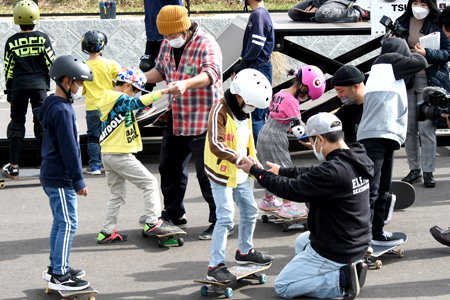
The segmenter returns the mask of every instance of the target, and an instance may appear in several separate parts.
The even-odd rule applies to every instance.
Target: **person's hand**
[[[78,195],[83,196],[87,196],[88,192],[88,190],[86,186],[85,188],[84,188],[81,190],[75,193]]]
[[[183,94],[186,90],[187,89],[186,82],[184,81],[175,81],[177,82],[172,82],[167,85],[171,88],[170,93],[174,96],[179,96]]]
[[[308,6],[305,10],[307,12],[312,11],[310,12],[314,12],[318,10],[318,8],[316,7],[314,7],[312,5]]]
[[[299,140],[297,141],[306,147],[311,150],[313,149],[313,147],[311,143],[312,142],[307,141],[309,142],[305,142],[301,140]]]
[[[280,165],[267,161],[266,164],[271,168],[268,171],[274,174],[278,175],[279,169],[280,169]]]
[[[247,158],[251,161],[252,161],[253,164],[257,165],[257,167],[260,167],[258,168],[264,169],[263,165],[259,162],[257,158],[254,158],[249,155]]]
[[[441,114],[441,116],[445,118],[447,122],[448,127],[450,128],[450,120],[448,118],[448,114]]]
[[[239,165],[237,165],[237,168],[242,170],[246,173],[249,174],[251,168],[254,164],[253,161],[248,158],[249,157],[242,156],[242,158]]]
[[[172,86],[168,86],[165,88],[160,90],[161,95],[167,94],[171,94],[173,89],[175,88]]]
[[[426,55],[426,50],[417,43],[416,43],[415,47],[413,48],[415,48],[415,52],[425,57]]]
[[[235,80],[234,79],[236,75],[236,73],[233,73],[231,76],[231,80]]]

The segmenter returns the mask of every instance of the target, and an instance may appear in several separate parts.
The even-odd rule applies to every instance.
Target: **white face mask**
[[[186,42],[182,34],[179,37],[171,40],[168,40],[168,43],[172,46],[170,47],[177,48],[181,48],[185,43]]]
[[[254,111],[256,107],[253,106],[245,105],[242,109],[243,112],[249,114],[247,113],[252,113]]]
[[[316,136],[315,141],[313,146],[313,150],[316,157],[319,161],[326,161],[326,160],[322,152],[323,148],[323,145],[321,146],[320,153],[317,153],[316,148],[316,144],[318,139]]]
[[[426,18],[429,13],[429,9],[426,9],[422,7],[414,6],[416,7],[412,7],[412,11],[414,16],[417,20],[421,20],[425,18]]]
[[[78,86],[75,81],[74,83],[78,88],[76,93],[73,93],[71,92],[72,99],[76,100],[82,97],[83,89],[83,85],[79,86]]]
[[[350,96],[350,92],[351,94],[352,90],[351,88],[348,94],[349,95],[344,96],[340,98],[339,98],[343,104],[349,106],[349,105],[353,105],[357,102],[357,98],[353,99]]]

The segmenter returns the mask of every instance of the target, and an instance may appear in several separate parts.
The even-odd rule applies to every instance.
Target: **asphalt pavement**
[[[159,248],[155,238],[143,238],[138,220],[143,213],[142,192],[128,182],[127,189],[127,202],[121,209],[117,230],[128,235],[127,242],[103,245],[96,243],[97,235],[101,227],[106,203],[110,194],[104,173],[100,176],[85,175],[89,194],[78,199],[79,226],[74,238],[70,258],[70,266],[86,270],[86,278],[99,293],[95,299],[224,299],[223,295],[210,295],[205,298],[200,295],[200,284],[194,283],[192,279],[200,279],[206,276],[209,259],[210,241],[198,240],[198,235],[209,226],[207,203],[202,199],[192,161],[189,166],[189,182],[185,200],[188,224],[184,247]],[[450,224],[450,203],[448,191],[450,187],[450,147],[438,147],[435,177],[438,185],[433,189],[426,189],[422,183],[415,183],[417,201],[412,207],[394,212],[393,220],[384,228],[392,232],[401,231],[408,234],[410,240],[402,246],[405,255],[402,259],[395,256],[382,256],[383,268],[369,270],[365,285],[357,299],[450,299],[450,293],[450,248],[437,243],[429,233],[429,229],[436,224],[445,230]],[[37,180],[6,181],[6,187],[0,190],[0,299],[62,299],[56,291],[49,295],[44,293],[45,283],[41,276],[48,263],[49,249],[49,236],[52,220],[48,199]],[[268,280],[266,284],[246,280],[232,285],[234,292],[233,299],[281,299],[275,292],[273,285],[276,276],[294,256],[294,242],[297,235],[303,231],[293,230],[283,233],[279,224],[264,223],[258,219],[254,236],[254,249],[274,256],[274,264],[266,272]],[[226,266],[234,266],[234,254],[237,248],[239,214],[236,208],[235,221],[235,234],[229,237],[226,252]],[[409,172],[404,147],[395,154],[394,179],[399,180]],[[137,156],[159,180],[158,165],[159,154]],[[308,151],[291,157],[295,165],[309,165],[318,163],[312,152]],[[264,194],[263,189],[255,189],[254,193],[258,203]]]

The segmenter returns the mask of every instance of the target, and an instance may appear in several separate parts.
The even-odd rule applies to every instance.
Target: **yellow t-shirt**
[[[112,90],[114,87],[114,81],[119,71],[118,70],[116,64],[113,60],[102,58],[96,60],[87,60],[85,61],[90,67],[93,73],[93,81],[84,81],[83,86],[83,94],[85,94],[86,101],[86,111],[90,111],[97,110],[97,104],[103,96],[105,90]]]

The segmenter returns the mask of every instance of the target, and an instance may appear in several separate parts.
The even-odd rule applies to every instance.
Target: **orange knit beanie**
[[[160,11],[157,17],[156,21],[159,33],[163,35],[169,35],[186,31],[191,27],[191,23],[188,17],[188,12],[186,8],[178,5],[165,5]]]

